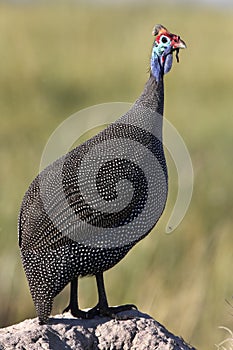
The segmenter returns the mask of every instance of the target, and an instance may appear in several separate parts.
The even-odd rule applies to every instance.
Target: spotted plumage
[[[103,272],[109,269],[120,261],[136,243],[148,234],[155,225],[164,210],[168,188],[167,171],[162,142],[163,106],[164,93],[163,88],[163,75],[171,69],[172,52],[185,46],[183,42],[160,25],[154,29],[155,40],[152,49],[150,77],[141,95],[129,111],[115,122],[101,132],[50,165],[37,176],[30,186],[23,199],[19,217],[19,243],[23,265],[40,322],[46,322],[51,312],[54,297],[71,281],[71,300],[66,310],[71,309],[72,314],[78,317],[92,317],[96,314],[107,314],[112,316],[121,310],[134,307],[130,304],[114,309],[108,307],[103,280]],[[96,276],[99,298],[98,305],[86,314],[78,308],[77,293],[77,278],[90,275]],[[167,37],[167,41],[159,41],[161,37]]]

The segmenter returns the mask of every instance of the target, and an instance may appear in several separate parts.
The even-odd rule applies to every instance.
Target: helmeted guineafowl
[[[156,25],[153,31],[155,38],[152,48],[150,76],[141,95],[128,112],[102,131],[47,167],[32,182],[23,199],[19,217],[19,243],[23,265],[40,323],[45,323],[50,315],[54,297],[71,281],[70,303],[66,310],[70,309],[72,314],[77,317],[90,318],[97,314],[113,316],[120,311],[133,308],[133,305],[125,305],[113,308],[108,306],[103,279],[103,272],[109,269],[119,262],[135,244],[148,234],[155,225],[163,212],[167,198],[168,184],[167,171],[163,148],[162,137],[164,94],[163,77],[172,67],[173,51],[178,56],[179,49],[185,48],[185,43],[176,35],[171,33],[161,25]],[[88,312],[81,311],[78,306],[77,293],[78,277],[92,275],[96,276],[99,298],[98,304]]]

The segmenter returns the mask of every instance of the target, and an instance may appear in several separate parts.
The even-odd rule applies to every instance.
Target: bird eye
[[[166,36],[162,36],[161,39],[162,44],[163,43],[167,43],[168,42],[168,38]]]

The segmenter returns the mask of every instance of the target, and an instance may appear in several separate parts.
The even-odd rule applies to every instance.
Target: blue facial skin
[[[162,35],[158,44],[155,40],[152,50],[151,61],[151,71],[157,82],[159,82],[163,77],[163,75],[169,72],[172,66],[173,59],[171,42],[169,38],[166,36]]]

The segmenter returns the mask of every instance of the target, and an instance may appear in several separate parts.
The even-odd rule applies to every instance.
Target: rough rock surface
[[[99,317],[89,320],[83,320],[74,318],[68,313],[51,317],[48,324],[40,326],[37,318],[26,320],[18,324],[5,328],[0,329],[0,349],[3,350],[60,350],[86,350],[90,349],[111,350],[134,350],[159,349],[163,350],[174,349],[176,350],[180,349],[185,350],[195,349],[183,341],[183,339],[171,333],[151,317],[136,310],[120,313],[129,318],[125,320],[117,320],[106,317]]]

